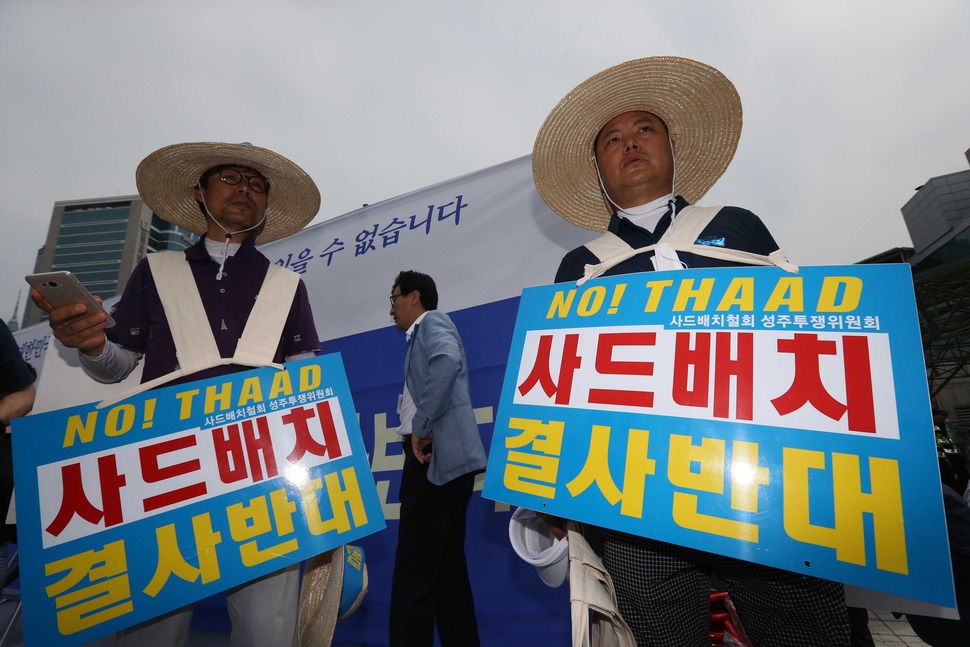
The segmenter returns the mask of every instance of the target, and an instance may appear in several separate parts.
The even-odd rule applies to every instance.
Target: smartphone
[[[102,311],[107,317],[105,324],[107,328],[115,325],[114,319],[71,272],[65,271],[56,271],[29,275],[24,278],[35,289],[42,293],[45,298],[56,308],[76,303],[83,303],[88,307],[87,315]]]

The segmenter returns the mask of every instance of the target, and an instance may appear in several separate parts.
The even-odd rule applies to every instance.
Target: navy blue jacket
[[[729,248],[763,255],[767,255],[779,249],[771,234],[759,218],[750,211],[737,207],[723,207],[703,231],[696,243]],[[615,214],[611,218],[608,229],[634,248],[655,244],[671,225],[669,208],[652,233]],[[557,283],[577,280],[583,276],[585,265],[596,264],[600,261],[583,245],[566,254],[561,263],[555,278]],[[652,271],[653,250],[634,257],[608,270],[606,276]],[[743,264],[678,251],[679,258],[690,268],[736,266]],[[682,197],[677,197],[678,212],[689,205]]]

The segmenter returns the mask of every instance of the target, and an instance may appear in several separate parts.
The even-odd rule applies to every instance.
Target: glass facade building
[[[157,251],[185,249],[196,241],[198,237],[188,231],[170,224],[155,215],[137,195],[85,200],[61,201],[55,203],[45,244],[38,254],[34,272],[71,271],[94,294],[106,300],[118,294],[123,290],[134,267],[146,254]],[[24,327],[45,320],[46,315],[30,303],[25,311]]]
[[[903,217],[914,244],[916,255],[912,262],[915,270],[922,271],[948,263],[970,257],[970,171],[963,171],[932,178],[923,185],[902,208]]]
[[[927,377],[934,406],[948,411],[951,431],[966,455],[970,457],[970,288],[970,169],[932,178],[918,189],[901,209],[906,225],[914,244],[914,255],[909,261],[912,267],[927,368]],[[970,163],[970,150],[966,156]]]

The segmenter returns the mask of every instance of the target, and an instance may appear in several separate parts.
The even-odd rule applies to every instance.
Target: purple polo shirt
[[[255,249],[254,236],[245,239],[238,251],[225,262],[223,279],[216,281],[218,264],[209,257],[203,239],[185,251],[215,339],[221,356],[227,358],[233,355],[270,264],[269,260]],[[128,349],[145,354],[142,383],[177,370],[177,360],[174,341],[147,259],[143,259],[133,271],[122,296],[112,312],[117,324],[106,331],[108,339]],[[294,297],[274,360],[280,364],[286,357],[320,350],[320,343],[314,324],[306,288],[301,279]],[[226,365],[211,368],[174,380],[169,384],[176,384],[250,369],[244,366]]]

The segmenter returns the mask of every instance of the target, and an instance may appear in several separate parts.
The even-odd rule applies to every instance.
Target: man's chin
[[[259,218],[254,218],[251,214],[243,216],[235,214],[230,214],[219,221],[223,227],[231,233],[235,233],[250,229],[258,224]]]

